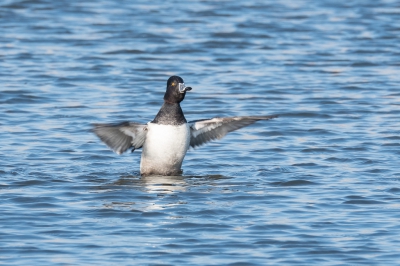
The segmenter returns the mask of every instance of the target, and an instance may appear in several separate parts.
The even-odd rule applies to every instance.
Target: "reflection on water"
[[[170,193],[182,191],[185,191],[187,184],[185,181],[185,177],[181,176],[125,176],[114,183],[116,185],[124,185],[131,184],[136,186],[140,186],[141,190],[151,193]]]
[[[111,183],[102,184],[95,187],[95,191],[102,193],[107,193],[112,191],[112,193],[130,193],[131,197],[127,197],[127,201],[115,201],[111,202],[107,199],[103,200],[103,207],[118,210],[147,212],[151,212],[160,210],[164,210],[187,203],[181,200],[165,201],[165,199],[169,197],[176,198],[176,193],[180,193],[185,192],[190,194],[195,189],[203,189],[204,187],[208,187],[206,190],[210,192],[214,189],[218,189],[218,180],[227,180],[232,178],[220,175],[196,176],[132,176],[126,175]],[[236,185],[227,185],[224,189],[225,194],[233,189]],[[134,201],[131,199],[137,199]]]
[[[186,183],[184,178],[181,176],[146,176],[141,178],[141,182],[148,192],[155,193],[170,193],[174,192],[185,191],[187,183]]]

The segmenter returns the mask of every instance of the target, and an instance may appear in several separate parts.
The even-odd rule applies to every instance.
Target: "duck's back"
[[[166,125],[153,123],[149,122],[147,128],[148,132],[146,138],[143,148],[140,166],[140,171],[142,175],[169,175],[180,174],[182,163],[190,143],[190,129],[187,123],[180,125]]]

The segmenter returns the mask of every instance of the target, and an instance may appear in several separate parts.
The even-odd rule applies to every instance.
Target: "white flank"
[[[145,143],[144,142],[140,166],[140,171],[142,175],[166,175],[177,174],[181,172],[181,168],[184,157],[189,147],[190,141],[190,129],[188,124],[178,126],[166,125],[160,125],[152,123],[148,123],[147,130],[148,130]]]

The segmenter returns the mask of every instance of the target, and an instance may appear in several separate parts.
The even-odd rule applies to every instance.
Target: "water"
[[[400,130],[399,126],[400,104],[400,2],[387,0],[367,1],[255,1],[97,1],[3,0],[0,4],[0,148],[0,264],[9,265],[372,265],[398,265],[400,258],[400,177],[399,162]],[[188,94],[182,106],[188,121],[219,116],[280,114],[279,119],[263,122],[230,134],[222,140],[189,152],[183,164],[183,177],[143,177],[138,176],[140,151],[120,156],[113,154],[89,131],[91,123],[127,121],[148,122],[160,108],[167,78],[175,74],[180,75],[194,90]]]

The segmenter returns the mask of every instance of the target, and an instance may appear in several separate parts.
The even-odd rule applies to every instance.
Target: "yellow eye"
[[[177,84],[174,82],[172,82],[171,86],[175,86]]]

